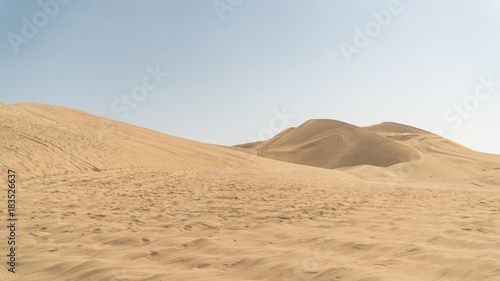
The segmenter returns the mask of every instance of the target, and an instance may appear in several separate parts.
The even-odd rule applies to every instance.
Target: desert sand
[[[311,120],[296,128],[290,128],[267,141],[230,147],[201,143],[94,116],[80,111],[56,106],[28,103],[12,105],[0,103],[0,158],[2,185],[0,212],[3,224],[0,229],[2,260],[0,268],[0,280],[332,280],[500,280],[500,156],[476,152],[426,131],[395,123],[384,123],[364,128],[333,120]],[[15,170],[17,177],[17,273],[8,272],[7,257],[7,173],[8,169]]]

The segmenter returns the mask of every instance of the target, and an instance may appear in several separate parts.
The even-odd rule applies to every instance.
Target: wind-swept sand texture
[[[500,156],[474,152],[432,134],[399,124],[381,124],[365,129],[334,121],[309,121],[309,137],[296,135],[286,141],[276,141],[268,147],[304,148],[321,155],[314,146],[330,137],[321,137],[321,128],[329,128],[327,134],[338,131],[339,138],[331,142],[339,148],[345,147],[341,140],[350,138],[351,142],[334,163],[349,163],[349,153],[355,153],[364,142],[376,143],[392,156],[371,165],[345,166],[340,169],[326,169],[293,164],[255,156],[238,150],[255,151],[255,144],[240,149],[199,143],[104,119],[71,109],[37,104],[0,105],[0,153],[2,170],[16,169],[19,190],[18,269],[16,274],[9,273],[5,262],[0,263],[0,280],[420,280],[500,280]],[[299,127],[282,134],[281,139],[297,131]],[[0,248],[3,254],[8,250],[5,239]],[[0,206],[0,215],[5,218],[7,209]],[[6,229],[1,227],[0,236],[6,238]],[[405,161],[398,160],[399,153],[406,156]],[[2,192],[2,202],[6,202],[6,192]],[[307,146],[308,139],[319,140]],[[6,186],[6,175],[1,185]]]

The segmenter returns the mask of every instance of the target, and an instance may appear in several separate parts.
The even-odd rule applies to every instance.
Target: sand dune
[[[313,120],[264,142],[228,147],[200,143],[105,119],[72,109],[38,104],[0,105],[0,163],[2,170],[15,169],[18,176],[19,197],[18,264],[16,274],[8,273],[5,256],[0,268],[0,280],[294,280],[474,280],[489,281],[500,280],[500,222],[496,219],[500,214],[500,157],[476,152],[425,131],[394,123],[385,123],[365,128],[329,120]],[[7,237],[6,228],[1,227],[0,236]],[[300,165],[268,158],[275,158],[308,165]],[[5,239],[1,248],[4,254],[8,247]],[[6,208],[0,207],[0,215],[6,216]],[[2,192],[2,202],[6,202],[6,192]]]
[[[395,123],[383,123],[364,128],[333,120],[310,120],[296,128],[289,128],[267,141],[234,146],[244,152],[264,157],[298,164],[314,166],[332,169],[338,168],[365,179],[384,180],[388,177],[392,180],[403,180],[419,178],[470,176],[485,169],[490,170],[498,166],[500,159],[499,155],[490,155],[473,151],[437,135],[414,127]]]
[[[361,165],[365,164],[384,167],[408,161],[412,151],[405,146],[389,139],[384,138],[373,132],[350,124],[332,120],[310,120],[298,127],[284,132],[267,141],[257,143],[252,146],[244,145],[236,146],[256,150],[258,155],[274,159],[300,164],[328,168],[336,168]]]
[[[2,167],[13,166],[30,172],[30,176],[40,176],[48,174],[73,172],[90,170],[99,171],[116,168],[156,167],[237,171],[261,171],[270,168],[277,170],[289,170],[291,165],[257,157],[253,157],[222,146],[201,143],[110,120],[72,109],[48,105],[29,103],[10,105],[0,103],[0,127],[3,132],[0,136],[0,143],[5,145],[2,152]],[[297,169],[309,169],[305,167],[292,166]],[[341,173],[335,172],[341,177]]]

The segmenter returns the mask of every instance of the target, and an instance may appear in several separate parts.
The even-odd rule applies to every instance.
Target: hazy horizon
[[[19,3],[0,1],[2,39],[0,44],[3,103],[35,102],[75,108],[89,113],[197,141],[226,145],[233,145],[269,137],[285,128],[297,126],[310,119],[333,119],[359,126],[368,126],[383,122],[396,122],[443,134],[448,138],[477,151],[500,154],[500,132],[498,128],[500,96],[500,42],[496,36],[500,30],[499,3],[492,1],[469,3],[417,1],[359,1],[355,3],[335,1],[188,1],[67,1],[44,0]]]

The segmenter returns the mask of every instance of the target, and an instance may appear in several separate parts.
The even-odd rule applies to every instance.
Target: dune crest
[[[4,148],[2,152],[3,160],[0,164],[5,168],[14,166],[29,172],[31,176],[88,171],[100,171],[108,169],[144,167],[158,167],[188,169],[200,169],[224,171],[249,171],[264,170],[268,167],[277,170],[290,170],[290,164],[274,161],[259,157],[255,157],[221,146],[197,142],[96,116],[77,110],[56,106],[32,103],[25,103],[13,105],[0,103],[0,119],[1,125],[0,143]],[[336,172],[341,178],[343,173]]]
[[[267,141],[237,145],[235,147],[245,152],[264,157],[299,164],[346,171],[365,179],[383,179],[388,176],[395,178],[418,178],[468,176],[486,169],[492,169],[497,166],[500,161],[500,156],[476,152],[432,133],[413,127],[396,123],[387,122],[363,128],[333,120],[309,120],[298,127],[287,129]]]

